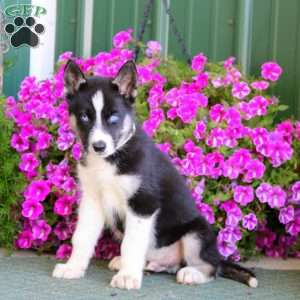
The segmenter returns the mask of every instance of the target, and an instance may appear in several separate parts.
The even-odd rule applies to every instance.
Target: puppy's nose
[[[97,152],[104,152],[104,151],[106,147],[106,146],[105,142],[101,141],[98,141],[92,144],[92,145],[96,153]]]

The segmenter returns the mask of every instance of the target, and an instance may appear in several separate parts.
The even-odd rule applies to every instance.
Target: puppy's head
[[[78,66],[74,61],[70,60],[65,67],[64,80],[65,94],[69,104],[69,109],[72,127],[80,138],[86,152],[93,152],[104,158],[113,154],[124,145],[132,136],[135,130],[134,116],[133,111],[133,104],[136,93],[136,86],[137,76],[135,64],[131,61],[124,64],[119,71],[116,78],[85,77]]]

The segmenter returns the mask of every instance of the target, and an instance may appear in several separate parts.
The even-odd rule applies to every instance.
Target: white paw
[[[191,285],[204,283],[210,281],[210,278],[207,278],[204,274],[193,267],[184,267],[177,272],[176,278],[178,283],[187,285]]]
[[[57,264],[54,269],[52,275],[52,276],[56,278],[75,279],[83,277],[85,273],[85,269],[78,266],[76,266],[68,264]]]
[[[117,288],[130,290],[131,289],[140,289],[141,287],[142,278],[142,274],[137,276],[132,274],[126,273],[120,271],[115,275],[114,275],[111,281],[110,285],[113,287]]]
[[[146,267],[145,268],[146,271],[157,272],[162,272],[167,270],[168,269],[164,266],[161,266],[161,265],[154,261],[147,263]]]
[[[108,265],[108,268],[112,271],[119,271],[121,268],[121,256],[116,256],[112,259],[111,260]]]

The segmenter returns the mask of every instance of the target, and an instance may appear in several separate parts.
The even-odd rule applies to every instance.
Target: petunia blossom
[[[250,213],[246,215],[243,218],[242,224],[244,228],[248,229],[249,231],[253,231],[256,227],[258,222],[257,219],[256,215],[254,213]]]
[[[275,62],[265,62],[261,67],[261,75],[265,80],[276,81],[277,81],[282,73],[282,68]]]

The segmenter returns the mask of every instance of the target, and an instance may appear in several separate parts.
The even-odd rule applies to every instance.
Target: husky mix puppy
[[[84,148],[84,155],[78,166],[78,174],[82,195],[78,212],[78,222],[72,240],[73,248],[71,256],[66,264],[57,264],[53,272],[53,277],[69,279],[83,277],[103,228],[108,227],[114,231],[120,230],[123,234],[120,257],[115,257],[109,264],[109,269],[118,271],[111,280],[111,286],[124,289],[140,289],[144,270],[174,273],[178,283],[189,285],[209,282],[218,275],[242,282],[252,287],[257,287],[257,280],[251,271],[232,263],[223,260],[217,249],[215,235],[212,228],[196,209],[192,196],[183,179],[167,157],[157,149],[152,141],[135,121],[134,106],[137,78],[136,68],[134,62],[127,62],[120,70],[116,78],[86,77],[72,60],[65,67],[65,94],[68,100],[71,123]]]

